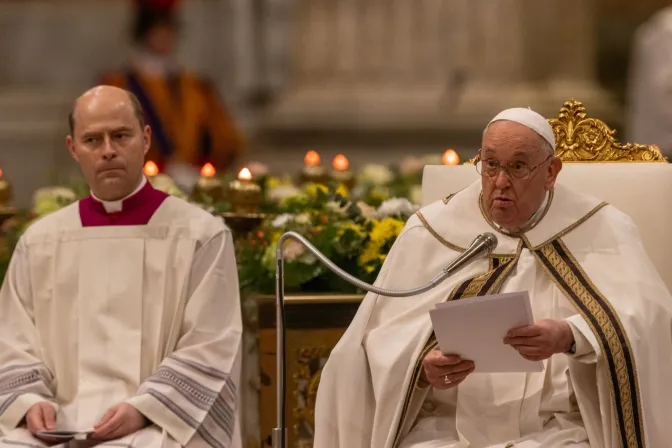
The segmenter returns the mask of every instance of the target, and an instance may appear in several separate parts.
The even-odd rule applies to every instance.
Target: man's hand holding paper
[[[520,327],[511,330],[504,339],[504,343],[510,345],[515,349],[526,359],[532,361],[540,361],[545,360],[558,353],[565,353],[569,351],[574,341],[573,334],[569,325],[566,321],[560,320],[545,319],[536,322],[532,325]]]
[[[473,372],[475,367],[473,361],[463,360],[457,355],[443,355],[440,350],[432,350],[423,360],[423,371],[421,379],[421,384],[426,387],[430,385],[436,389],[442,390],[449,389],[456,386],[462,382],[469,374]]]

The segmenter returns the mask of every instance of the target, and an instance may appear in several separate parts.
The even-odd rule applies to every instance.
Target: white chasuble
[[[160,447],[241,447],[236,405],[241,358],[240,349],[242,328],[236,267],[231,233],[219,219],[172,196],[162,203],[147,225],[82,227],[76,204],[47,217],[31,226],[19,242],[1,294],[0,337],[0,430],[3,435],[0,446],[47,446],[30,435],[20,421],[33,403],[49,400],[57,410],[57,430],[91,430],[109,408],[124,401],[136,407],[152,424],[135,434],[97,446]]]
[[[672,426],[661,421],[672,398],[672,390],[663,379],[672,377],[672,298],[647,256],[633,222],[614,207],[557,185],[538,224],[519,237],[497,233],[499,244],[490,258],[477,260],[434,289],[412,298],[390,298],[368,293],[352,323],[331,354],[321,376],[315,415],[315,446],[322,448],[468,448],[547,447],[637,448],[666,446],[672,438]],[[496,293],[529,291],[535,320],[550,319],[569,321],[577,346],[576,355],[558,354],[545,361],[543,373],[472,374],[457,387],[446,391],[423,389],[419,381],[424,355],[437,348],[428,311],[437,303]],[[450,197],[421,209],[406,225],[389,254],[376,283],[381,287],[399,291],[424,285],[468,247],[479,234],[498,230],[488,222],[479,206],[480,181]],[[476,329],[466,337],[479,337]]]

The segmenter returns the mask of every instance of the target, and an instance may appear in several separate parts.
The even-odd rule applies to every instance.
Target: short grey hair
[[[540,137],[543,151],[545,152],[548,157],[552,156],[556,153],[555,152],[553,148],[549,142],[542,137]]]

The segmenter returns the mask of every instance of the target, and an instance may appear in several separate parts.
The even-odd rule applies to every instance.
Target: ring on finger
[[[444,375],[444,384],[449,385],[447,384],[451,384],[451,381],[449,375]]]

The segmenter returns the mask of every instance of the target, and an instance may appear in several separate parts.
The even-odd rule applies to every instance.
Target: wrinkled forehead
[[[481,147],[481,152],[484,156],[488,154],[501,157],[511,157],[514,155],[521,155],[529,157],[533,157],[544,152],[544,139],[534,131],[527,127],[519,123],[506,120],[492,122],[484,132]]]

